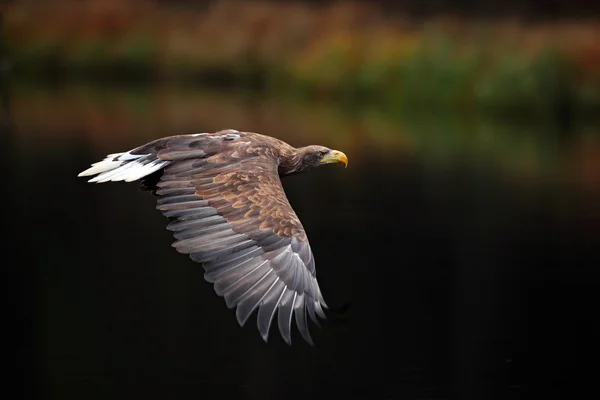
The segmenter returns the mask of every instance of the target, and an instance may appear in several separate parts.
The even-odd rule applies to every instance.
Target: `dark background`
[[[27,81],[3,70],[0,147],[3,151],[4,261],[8,316],[5,323],[11,375],[5,376],[23,399],[137,399],[238,398],[275,399],[361,397],[411,399],[508,399],[593,397],[597,390],[598,308],[600,224],[599,129],[594,121],[497,121],[470,116],[458,122],[439,110],[420,116],[399,118],[394,114],[339,110],[339,103],[286,102],[278,97],[239,90],[217,91],[209,87],[133,86],[122,83]],[[109,153],[125,151],[160,136],[189,132],[213,131],[225,128],[256,131],[280,138],[296,146],[317,143],[344,151],[351,160],[347,169],[332,167],[285,179],[286,193],[307,231],[316,260],[319,281],[327,303],[337,311],[320,328],[310,326],[316,347],[309,347],[294,330],[290,348],[273,328],[268,343],[262,342],[253,317],[243,329],[203,277],[203,268],[170,247],[172,238],[151,194],[139,191],[137,183],[89,184],[77,174]],[[510,2],[403,1],[393,6],[419,15],[451,9],[471,15],[500,13]],[[598,7],[592,2],[511,2],[511,12],[523,16],[586,12]]]

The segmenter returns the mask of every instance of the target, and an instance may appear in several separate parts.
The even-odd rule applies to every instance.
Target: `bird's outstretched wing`
[[[307,314],[317,323],[317,316],[326,317],[322,308],[325,304],[316,279],[314,258],[303,227],[285,195],[277,170],[276,154],[271,144],[248,140],[238,135],[206,136],[180,136],[168,141],[158,153],[160,160],[170,161],[157,185],[158,209],[172,221],[167,228],[173,232],[176,240],[173,245],[178,252],[186,254],[205,268],[205,280],[214,283],[215,292],[224,298],[228,307],[236,307],[236,317],[242,326],[254,311],[258,309],[257,324],[263,339],[267,341],[270,326],[276,314],[280,333],[288,344],[291,340],[291,321],[294,314],[299,331],[303,338],[312,345],[307,322]],[[199,149],[206,154],[199,157]]]

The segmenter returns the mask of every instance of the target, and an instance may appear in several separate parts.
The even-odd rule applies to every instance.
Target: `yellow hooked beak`
[[[321,163],[343,163],[347,168],[348,163],[348,159],[347,157],[343,152],[335,150],[332,150],[332,151],[322,157],[324,158],[321,159]]]

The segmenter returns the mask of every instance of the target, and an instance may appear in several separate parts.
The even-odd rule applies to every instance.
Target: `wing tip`
[[[287,345],[290,346],[292,345],[291,335],[286,337],[286,335],[284,335],[283,333],[281,334],[282,338]]]
[[[269,332],[268,331],[266,332],[261,332],[261,337],[265,343],[268,343]]]
[[[305,341],[307,342],[310,347],[315,347],[315,346],[314,342],[310,336],[310,334],[308,334],[307,337],[304,337]]]

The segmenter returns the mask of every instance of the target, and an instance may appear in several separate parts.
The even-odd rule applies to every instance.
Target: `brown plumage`
[[[235,307],[238,321],[242,326],[257,308],[257,328],[266,342],[275,314],[282,337],[287,343],[291,344],[291,321],[294,314],[300,334],[311,345],[306,313],[317,324],[317,317],[326,318],[322,308],[326,306],[316,278],[315,263],[304,228],[285,196],[280,177],[297,173],[322,165],[341,162],[347,165],[348,159],[343,153],[320,146],[295,148],[280,140],[255,133],[225,130],[221,132],[174,136],[158,139],[127,152],[111,154],[78,176],[97,175],[89,182],[130,181],[142,179],[142,187],[158,196],[157,208],[172,221],[166,228],[174,232],[175,241],[173,245],[178,252],[190,255],[191,259],[202,264],[205,270],[205,279],[213,284],[217,294],[223,296],[229,309]]]

